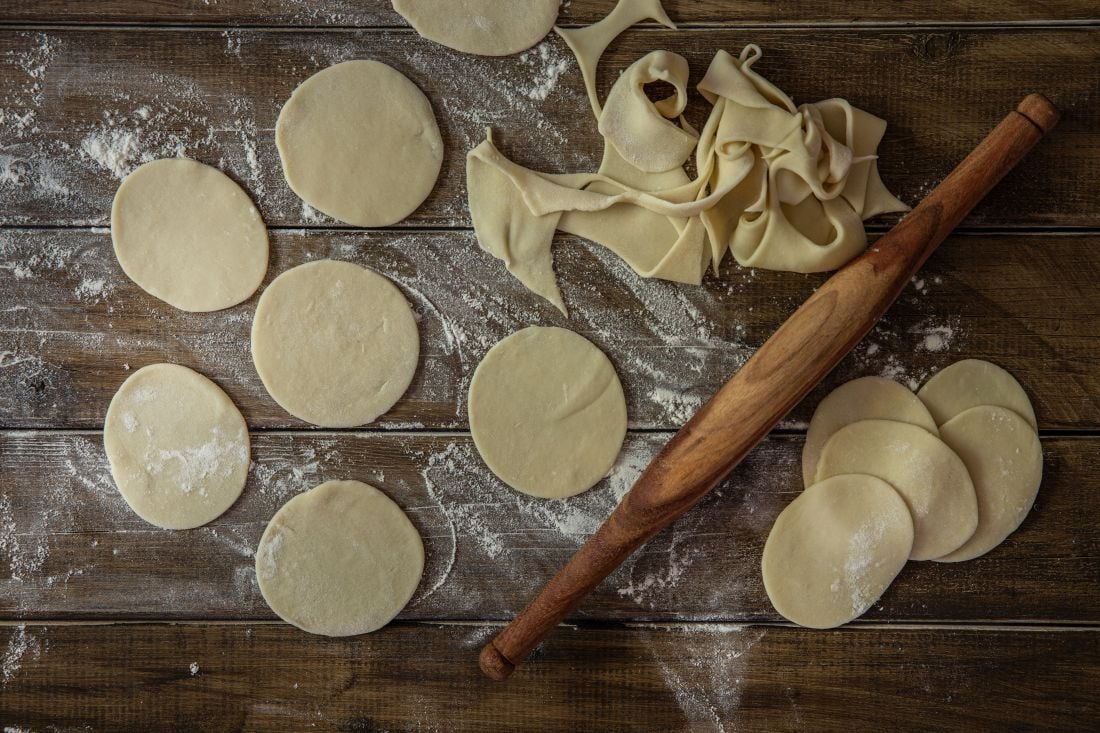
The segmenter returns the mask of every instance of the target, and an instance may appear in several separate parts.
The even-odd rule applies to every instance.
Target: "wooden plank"
[[[406,24],[386,0],[365,3],[352,0],[225,0],[184,0],[176,3],[159,0],[16,0],[0,7],[0,22],[171,23],[231,25],[400,27]],[[794,3],[776,3],[763,0],[752,0],[731,5],[727,0],[662,0],[665,7],[675,22],[736,25],[754,25],[784,23],[949,23],[1042,22],[1096,19],[1096,7],[1086,0],[1049,0],[1040,3],[1017,0],[994,3],[979,0],[919,1],[902,4],[859,0],[844,3],[837,0],[816,0]],[[602,18],[614,5],[614,0],[572,0],[563,5],[559,24],[587,24]]]
[[[252,553],[269,518],[288,498],[325,480],[357,478],[381,487],[407,511],[425,540],[428,562],[421,587],[402,619],[509,619],[601,523],[668,435],[632,434],[611,476],[590,492],[566,501],[537,500],[514,492],[488,474],[467,435],[254,433],[253,466],[243,497],[228,513],[204,528],[186,532],[161,531],[133,516],[113,486],[98,434],[49,431],[37,433],[0,433],[0,617],[11,619],[273,619],[255,585]],[[1049,438],[1044,441],[1047,474],[1035,510],[1009,541],[983,558],[963,564],[912,563],[865,620],[973,622],[982,620],[1099,623],[1100,511],[1091,494],[1100,481],[1100,438]],[[721,488],[630,559],[583,604],[578,619],[778,621],[760,583],[760,552],[776,515],[799,492],[801,438],[785,437],[766,440]]]
[[[527,55],[502,59],[472,57],[442,48],[406,31],[285,32],[198,30],[58,30],[5,33],[0,39],[0,224],[81,225],[106,223],[118,179],[144,159],[183,154],[223,167],[247,188],[271,226],[312,226],[330,221],[304,208],[283,181],[272,132],[279,109],[298,83],[317,70],[349,58],[371,57],[389,63],[413,79],[432,99],[448,151],[437,188],[406,226],[466,226],[464,155],[492,125],[505,150],[519,162],[550,172],[594,170],[602,149],[575,64],[560,38]],[[719,48],[737,51],[750,40],[767,53],[757,68],[802,102],[840,95],[891,122],[880,152],[883,178],[906,202],[915,202],[939,180],[1029,91],[1043,91],[1068,112],[1062,124],[969,218],[968,226],[1100,226],[1100,132],[1092,122],[1100,115],[1100,27],[1056,29],[1023,28],[952,30],[761,29],[750,36],[733,30],[634,31],[612,46],[600,70],[604,89],[629,64],[655,47],[684,53],[698,78]],[[708,106],[697,96],[687,116],[701,125]]]
[[[823,277],[740,269],[730,262],[701,288],[639,278],[607,250],[569,238],[557,245],[557,267],[573,317],[565,320],[552,306],[524,290],[497,261],[479,250],[471,232],[274,232],[270,278],[292,266],[317,258],[347,259],[376,268],[399,284],[421,317],[421,366],[409,392],[376,428],[463,428],[467,424],[465,398],[471,373],[489,347],[514,330],[536,323],[574,328],[600,346],[614,362],[626,389],[632,426],[644,429],[676,428],[702,404],[819,284]],[[270,400],[256,374],[247,348],[255,299],[219,313],[191,314],[178,311],[144,293],[120,272],[106,231],[0,230],[0,427],[99,428],[110,400],[131,369],[159,361],[178,362],[206,373],[230,394],[254,428],[304,427]],[[1093,236],[954,236],[932,259],[921,278],[833,376],[792,413],[788,428],[804,423],[828,388],[859,375],[883,374],[917,385],[931,372],[964,357],[988,358],[1010,369],[1030,392],[1044,430],[1100,427],[1100,302],[1093,296],[1100,273],[1100,238]]]
[[[476,652],[495,627],[396,625],[371,635],[341,639],[311,637],[288,627],[224,625],[34,626],[0,628],[0,641],[21,650],[3,690],[4,719],[18,730],[211,731],[426,731],[836,730],[1093,730],[1100,707],[1095,691],[1100,684],[1100,633],[1096,630],[913,629],[885,627],[824,632],[775,627],[689,626],[558,630],[534,660],[506,684],[490,682],[476,671]]]

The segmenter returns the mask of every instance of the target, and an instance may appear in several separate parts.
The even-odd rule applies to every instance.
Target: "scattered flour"
[[[196,662],[191,662],[189,666],[189,671],[191,676],[197,676],[200,671],[200,665]]]
[[[4,686],[15,677],[27,659],[36,661],[40,659],[43,649],[43,645],[36,636],[26,630],[26,625],[20,624],[12,628],[0,665],[0,687]]]
[[[536,75],[530,88],[526,90],[526,96],[530,99],[536,101],[544,101],[557,86],[560,78],[576,66],[572,56],[560,53],[557,44],[548,41],[544,41],[537,46],[519,55],[519,61],[526,66],[534,68]]]

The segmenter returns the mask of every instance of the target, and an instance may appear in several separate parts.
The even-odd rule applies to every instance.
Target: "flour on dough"
[[[252,327],[251,343],[253,360],[263,384],[274,400],[295,417],[323,427],[344,428],[367,424],[391,408],[405,392],[414,375],[419,357],[419,338],[415,316],[400,290],[382,275],[348,262],[324,260],[297,266],[275,278],[260,297]]]
[[[248,431],[243,417],[225,393],[209,379],[185,367],[172,364],[151,364],[131,374],[116,392],[107,411],[104,429],[104,444],[112,475],[123,497],[136,514],[149,523],[168,529],[188,529],[204,525],[224,513],[239,498],[246,481],[250,459]]]
[[[784,617],[802,626],[825,629],[839,626],[861,616],[878,600],[904,566],[911,552],[914,536],[913,523],[906,504],[895,489],[885,482],[870,475],[842,475],[826,479],[805,489],[779,516],[765,544],[762,559],[762,572],[765,589],[774,607]]]
[[[395,69],[377,61],[357,60],[344,62],[315,73],[295,90],[281,111],[276,124],[276,141],[286,179],[292,190],[309,205],[347,224],[366,227],[382,227],[397,223],[416,210],[432,191],[444,157],[442,139],[429,101],[416,85]]]
[[[503,56],[517,53],[532,47],[550,32],[558,15],[560,0],[392,0],[393,7],[422,37],[463,52],[488,56]]]
[[[940,429],[941,437],[960,457],[966,465],[975,487],[978,503],[978,525],[972,537],[955,551],[936,559],[945,562],[957,562],[979,557],[997,546],[1022,523],[1035,501],[1042,479],[1042,447],[1034,428],[1014,411],[998,406],[979,406],[965,410],[942,425]]]
[[[261,217],[246,193],[233,180],[215,168],[184,158],[154,160],[141,166],[128,175],[118,189],[112,207],[111,232],[115,253],[126,275],[148,293],[181,310],[196,312],[216,311],[235,305],[249,298],[259,286],[268,268],[269,246],[267,232]]]
[[[626,404],[622,386],[610,361],[598,348],[578,334],[557,327],[528,327],[511,335],[496,344],[477,367],[471,382],[468,402],[470,426],[475,446],[491,471],[511,487],[526,494],[544,498],[564,498],[588,490],[608,473],[621,449],[627,426]]]
[[[835,389],[820,402],[811,419],[802,454],[803,485],[807,487],[814,482],[818,459],[823,446],[836,431],[849,424],[867,419],[884,419],[912,424],[924,429],[933,435],[938,435],[936,424],[924,404],[906,387],[892,380],[875,376],[852,380]]]
[[[1019,414],[1033,429],[1037,429],[1037,420],[1029,398],[1020,384],[1009,372],[990,362],[974,359],[967,359],[955,363],[936,374],[919,390],[918,396],[926,405],[938,424],[941,425],[969,408],[984,405],[993,405],[1003,407]]]
[[[418,586],[424,567],[424,547],[418,532],[400,507],[378,489],[357,481],[329,481],[291,499],[275,513],[263,534],[255,554],[257,580],[265,601],[280,618],[310,633],[332,636],[348,636],[375,631],[390,622],[407,604]]]
[[[910,509],[914,525],[914,538],[911,560],[926,560],[938,558],[957,549],[973,535],[978,523],[978,506],[974,487],[964,463],[955,452],[936,436],[917,426],[895,421],[872,419],[850,424],[840,429],[826,442],[819,459],[815,480],[819,481],[842,474],[868,474],[884,480],[898,491]]]

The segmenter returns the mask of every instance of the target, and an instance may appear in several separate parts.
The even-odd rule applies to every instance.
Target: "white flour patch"
[[[196,662],[191,662],[188,668],[191,676],[197,676],[200,671],[200,665]]]
[[[531,67],[535,72],[531,87],[526,90],[526,95],[530,100],[544,101],[556,87],[562,75],[577,67],[571,54],[562,53],[556,43],[543,41],[539,45],[520,54],[519,61],[526,66]]]
[[[39,661],[43,650],[43,643],[34,635],[26,630],[26,626],[21,624],[12,628],[3,656],[0,660],[0,686],[4,686],[13,679],[27,660]]]

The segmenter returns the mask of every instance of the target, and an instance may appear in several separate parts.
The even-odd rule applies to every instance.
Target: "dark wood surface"
[[[745,271],[729,263],[700,289],[639,279],[611,255],[566,237],[555,257],[572,320],[527,293],[477,247],[466,214],[463,156],[490,123],[508,154],[549,172],[595,169],[600,147],[577,71],[560,41],[526,57],[477,60],[425,42],[404,27],[385,0],[82,0],[18,0],[0,6],[0,730],[66,730],[849,730],[855,725],[891,730],[1091,730],[1100,714],[1100,563],[1100,330],[1100,23],[1090,2],[792,3],[668,0],[669,13],[689,30],[638,29],[611,46],[600,74],[604,88],[635,58],[658,46],[685,54],[697,79],[716,48],[764,47],[760,70],[802,102],[840,94],[890,122],[880,164],[888,185],[914,204],[1027,92],[1043,91],[1068,113],[1056,133],[949,238],[883,322],[714,495],[654,539],[596,592],[508,684],[494,687],[476,672],[477,651],[599,524],[661,444],[822,281],[822,277]],[[1010,541],[982,559],[957,565],[911,564],[865,619],[835,633],[781,626],[761,587],[758,555],[773,519],[799,489],[798,462],[805,422],[829,386],[866,373],[914,383],[966,356],[992,359],[1017,375],[1035,402],[1045,450],[1045,478],[1036,507]],[[144,294],[120,273],[105,228],[118,178],[142,159],[181,152],[223,168],[246,188],[273,229],[270,278],[305,260],[334,256],[374,267],[396,281],[420,315],[423,356],[415,384],[390,414],[363,431],[319,432],[283,414],[261,389],[246,348],[254,301],[207,316],[179,313]],[[431,98],[449,150],[438,189],[401,230],[354,232],[304,210],[282,180],[271,132],[278,109],[295,85],[319,68],[353,56],[385,59],[413,78]],[[491,344],[519,327],[535,323],[575,328],[610,354],[626,388],[632,429],[618,467],[599,488],[565,503],[517,496],[486,472],[468,437],[464,397],[471,372]],[[404,506],[426,539],[425,580],[401,621],[371,636],[340,640],[311,637],[275,621],[256,590],[251,554],[268,518],[290,496],[333,477],[376,483]],[[186,532],[159,531],[130,514],[109,477],[99,432],[110,395],[134,368],[165,359],[200,369],[228,390],[253,429],[253,465],[243,499],[209,527]],[[561,20],[578,25],[601,17],[611,2],[572,0]],[[568,63],[554,84],[548,68]]]

